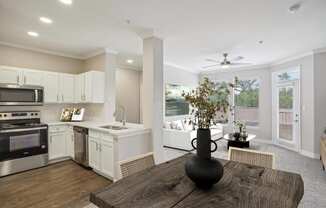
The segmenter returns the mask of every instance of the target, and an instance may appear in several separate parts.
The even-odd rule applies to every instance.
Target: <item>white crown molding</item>
[[[16,48],[28,50],[36,52],[38,52],[53,55],[64,57],[70,58],[83,60],[85,58],[81,56],[76,56],[64,53],[52,51],[50,50],[46,50],[34,47],[30,47],[17,44],[6,42],[0,41],[0,45],[2,45]]]
[[[117,55],[119,52],[118,51],[107,48],[105,48],[105,53]]]
[[[285,58],[275,61],[271,62],[270,65],[271,67],[279,65],[292,61],[308,56],[312,55],[315,53],[312,51],[308,51],[310,52],[307,52],[299,54]]]
[[[243,66],[245,67],[230,68],[224,69],[220,68],[208,70],[202,71],[201,70],[200,75],[205,75],[217,73],[224,73],[233,72],[246,71],[258,69],[268,69],[270,68],[270,64],[259,64],[260,65]]]
[[[196,74],[199,74],[199,72],[197,72],[189,68],[181,66],[182,65],[175,64],[171,62],[164,62],[164,65],[169,66],[183,70],[189,72]]]
[[[106,53],[105,49],[102,49],[98,50],[94,52],[88,54],[83,57],[84,60],[97,56],[102,54]]]
[[[325,53],[326,51],[326,47],[321,48],[315,49],[312,51],[316,54],[317,53]]]

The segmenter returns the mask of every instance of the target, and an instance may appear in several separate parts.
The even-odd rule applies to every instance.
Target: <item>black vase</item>
[[[197,138],[193,139],[191,143],[192,143],[193,148],[197,150],[197,155],[192,156],[185,164],[185,170],[188,177],[195,183],[198,188],[205,189],[209,189],[222,178],[223,174],[223,165],[217,160],[211,157],[211,153],[217,150],[217,144],[213,141],[211,139],[210,129],[197,129]],[[215,147],[212,151],[211,149],[211,143],[213,143]],[[197,141],[197,145],[195,147],[194,142]]]

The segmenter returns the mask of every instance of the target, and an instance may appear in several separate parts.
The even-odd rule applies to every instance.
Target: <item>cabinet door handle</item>
[[[64,101],[64,95],[62,93],[62,101]]]
[[[16,80],[17,80],[17,84],[19,84],[19,75],[17,75]]]
[[[26,76],[24,76],[24,84],[26,84]]]

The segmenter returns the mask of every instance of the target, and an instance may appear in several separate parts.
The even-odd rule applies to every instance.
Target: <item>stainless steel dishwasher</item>
[[[77,163],[86,167],[89,167],[88,156],[89,151],[88,150],[88,130],[89,129],[85,128],[74,126],[73,131],[74,129],[74,161]]]

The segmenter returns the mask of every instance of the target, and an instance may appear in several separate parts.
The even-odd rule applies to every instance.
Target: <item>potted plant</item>
[[[217,85],[212,82],[207,78],[204,79],[197,88],[189,93],[183,93],[183,96],[187,102],[189,102],[192,107],[192,118],[189,122],[197,127],[197,138],[192,140],[192,146],[197,150],[197,154],[187,161],[185,167],[186,172],[189,178],[192,179],[199,188],[207,189],[219,181],[223,175],[223,165],[218,160],[211,158],[211,153],[217,150],[217,144],[211,140],[211,136],[210,127],[215,124],[218,119],[215,115],[219,112],[227,113],[229,109],[229,103],[230,87],[234,87],[233,84],[229,84],[225,83]],[[213,150],[211,150],[211,143],[215,146]]]

